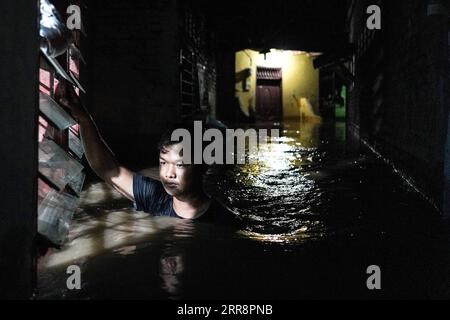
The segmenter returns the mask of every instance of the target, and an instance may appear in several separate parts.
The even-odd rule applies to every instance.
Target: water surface
[[[39,276],[39,298],[94,299],[102,298],[175,299],[189,298],[210,299],[226,298],[230,299],[371,298],[450,298],[450,257],[449,226],[441,220],[433,208],[384,162],[368,151],[346,144],[345,124],[286,124],[277,143],[263,147],[257,156],[258,164],[217,168],[209,172],[205,184],[208,192],[230,207],[246,224],[241,232],[231,232],[218,226],[166,218],[155,218],[133,210],[130,202],[101,183],[92,184],[83,194],[83,203],[72,225],[68,242],[65,247],[41,261]],[[82,290],[72,292],[66,288],[66,267],[73,264],[80,265],[82,272]],[[374,292],[366,288],[366,268],[371,265],[379,265],[382,271],[382,290]],[[147,171],[155,176],[155,169]]]

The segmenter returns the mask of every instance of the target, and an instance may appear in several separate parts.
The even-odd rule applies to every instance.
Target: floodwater
[[[134,212],[131,203],[101,183],[92,184],[83,193],[82,204],[72,224],[67,245],[39,261],[38,299],[301,299],[305,298],[370,299],[393,298],[450,298],[450,255],[449,226],[442,221],[432,206],[389,167],[372,153],[347,144],[344,124],[293,123],[285,125],[278,143],[262,147],[255,164],[212,169],[205,183],[208,192],[229,206],[244,222],[244,230],[233,232],[215,225],[205,225],[184,220],[156,217]],[[66,268],[75,264],[81,268],[81,290],[68,290]],[[377,265],[381,270],[381,290],[372,291],[367,288],[367,267]]]

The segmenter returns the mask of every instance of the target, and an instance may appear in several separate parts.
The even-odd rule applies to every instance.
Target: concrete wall
[[[26,299],[31,297],[35,275],[34,240],[36,233],[37,203],[37,136],[38,114],[38,59],[39,55],[38,30],[38,12],[37,1],[21,0],[1,0],[0,5],[0,11],[2,15],[0,22],[0,37],[2,41],[0,48],[0,118],[2,122],[0,129],[0,151],[2,166],[0,173],[0,242],[0,298]]]
[[[88,105],[105,139],[121,161],[131,165],[143,165],[149,162],[156,162],[156,143],[161,133],[169,126],[179,120],[180,111],[179,98],[179,47],[177,5],[176,0],[157,0],[153,1],[139,0],[129,2],[118,0],[105,2],[97,0],[89,3],[89,7],[91,25],[89,39],[89,62],[90,88]]]
[[[298,98],[306,98],[312,105],[316,113],[318,112],[319,102],[319,71],[313,68],[313,57],[306,54],[295,54],[291,51],[275,51],[267,54],[265,60],[263,54],[252,50],[245,50],[236,53],[236,60],[235,71],[239,72],[247,68],[252,68],[250,92],[243,92],[241,83],[236,83],[236,94],[238,98],[243,112],[249,116],[249,108],[255,108],[256,102],[256,67],[271,67],[282,68],[283,114],[284,119],[300,119],[300,110],[293,97],[294,93]]]
[[[440,206],[443,194],[444,156],[448,122],[449,101],[448,62],[448,17],[427,15],[427,2],[419,0],[378,1],[382,8],[382,31],[370,31],[365,28],[366,19],[365,8],[374,1],[357,1],[351,25],[351,39],[355,45],[355,62],[354,66],[356,78],[355,84],[349,91],[350,96],[348,117],[351,129],[359,134],[400,167],[404,171],[415,180],[417,185]]]
[[[217,119],[223,121],[229,125],[236,121],[237,115],[237,111],[240,111],[239,107],[234,99],[235,92],[234,88],[235,80],[235,71],[233,67],[235,64],[235,52],[227,50],[221,50],[216,53],[217,77],[217,102],[216,115]]]
[[[215,65],[210,44],[210,31],[200,28],[204,24],[199,21],[202,14],[188,3],[180,0],[137,0],[128,2],[120,0],[103,1],[95,0],[89,3],[90,23],[89,48],[89,88],[88,107],[97,123],[103,136],[120,161],[129,167],[138,168],[156,164],[158,160],[157,143],[161,135],[168,127],[181,121],[182,109],[180,78],[182,67],[180,63],[180,49],[188,47],[195,55],[195,64],[200,63],[205,67],[203,83],[208,99],[197,98],[195,94],[195,107],[207,99],[213,116],[215,112]],[[194,75],[194,91],[199,91],[198,76]],[[192,10],[196,13],[186,20],[186,14]]]

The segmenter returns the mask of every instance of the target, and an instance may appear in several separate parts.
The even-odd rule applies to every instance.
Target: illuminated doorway
[[[256,102],[256,112],[255,117],[257,121],[267,121],[280,122],[283,116],[282,111],[282,69],[280,68],[257,67],[257,79]]]

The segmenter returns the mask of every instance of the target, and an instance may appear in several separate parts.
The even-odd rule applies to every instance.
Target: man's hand
[[[61,80],[57,86],[55,92],[55,100],[63,106],[70,110],[71,115],[79,122],[84,119],[89,118],[89,114],[82,105],[81,101],[79,97],[76,93],[72,85],[65,80]]]
[[[72,85],[65,81],[61,81],[55,91],[55,100],[63,106],[69,109],[71,114],[80,124],[80,133],[84,148],[86,157],[91,167],[97,175],[130,200],[134,201],[133,188],[133,172],[124,167],[119,164],[114,155],[103,140],[93,120],[83,106]]]

